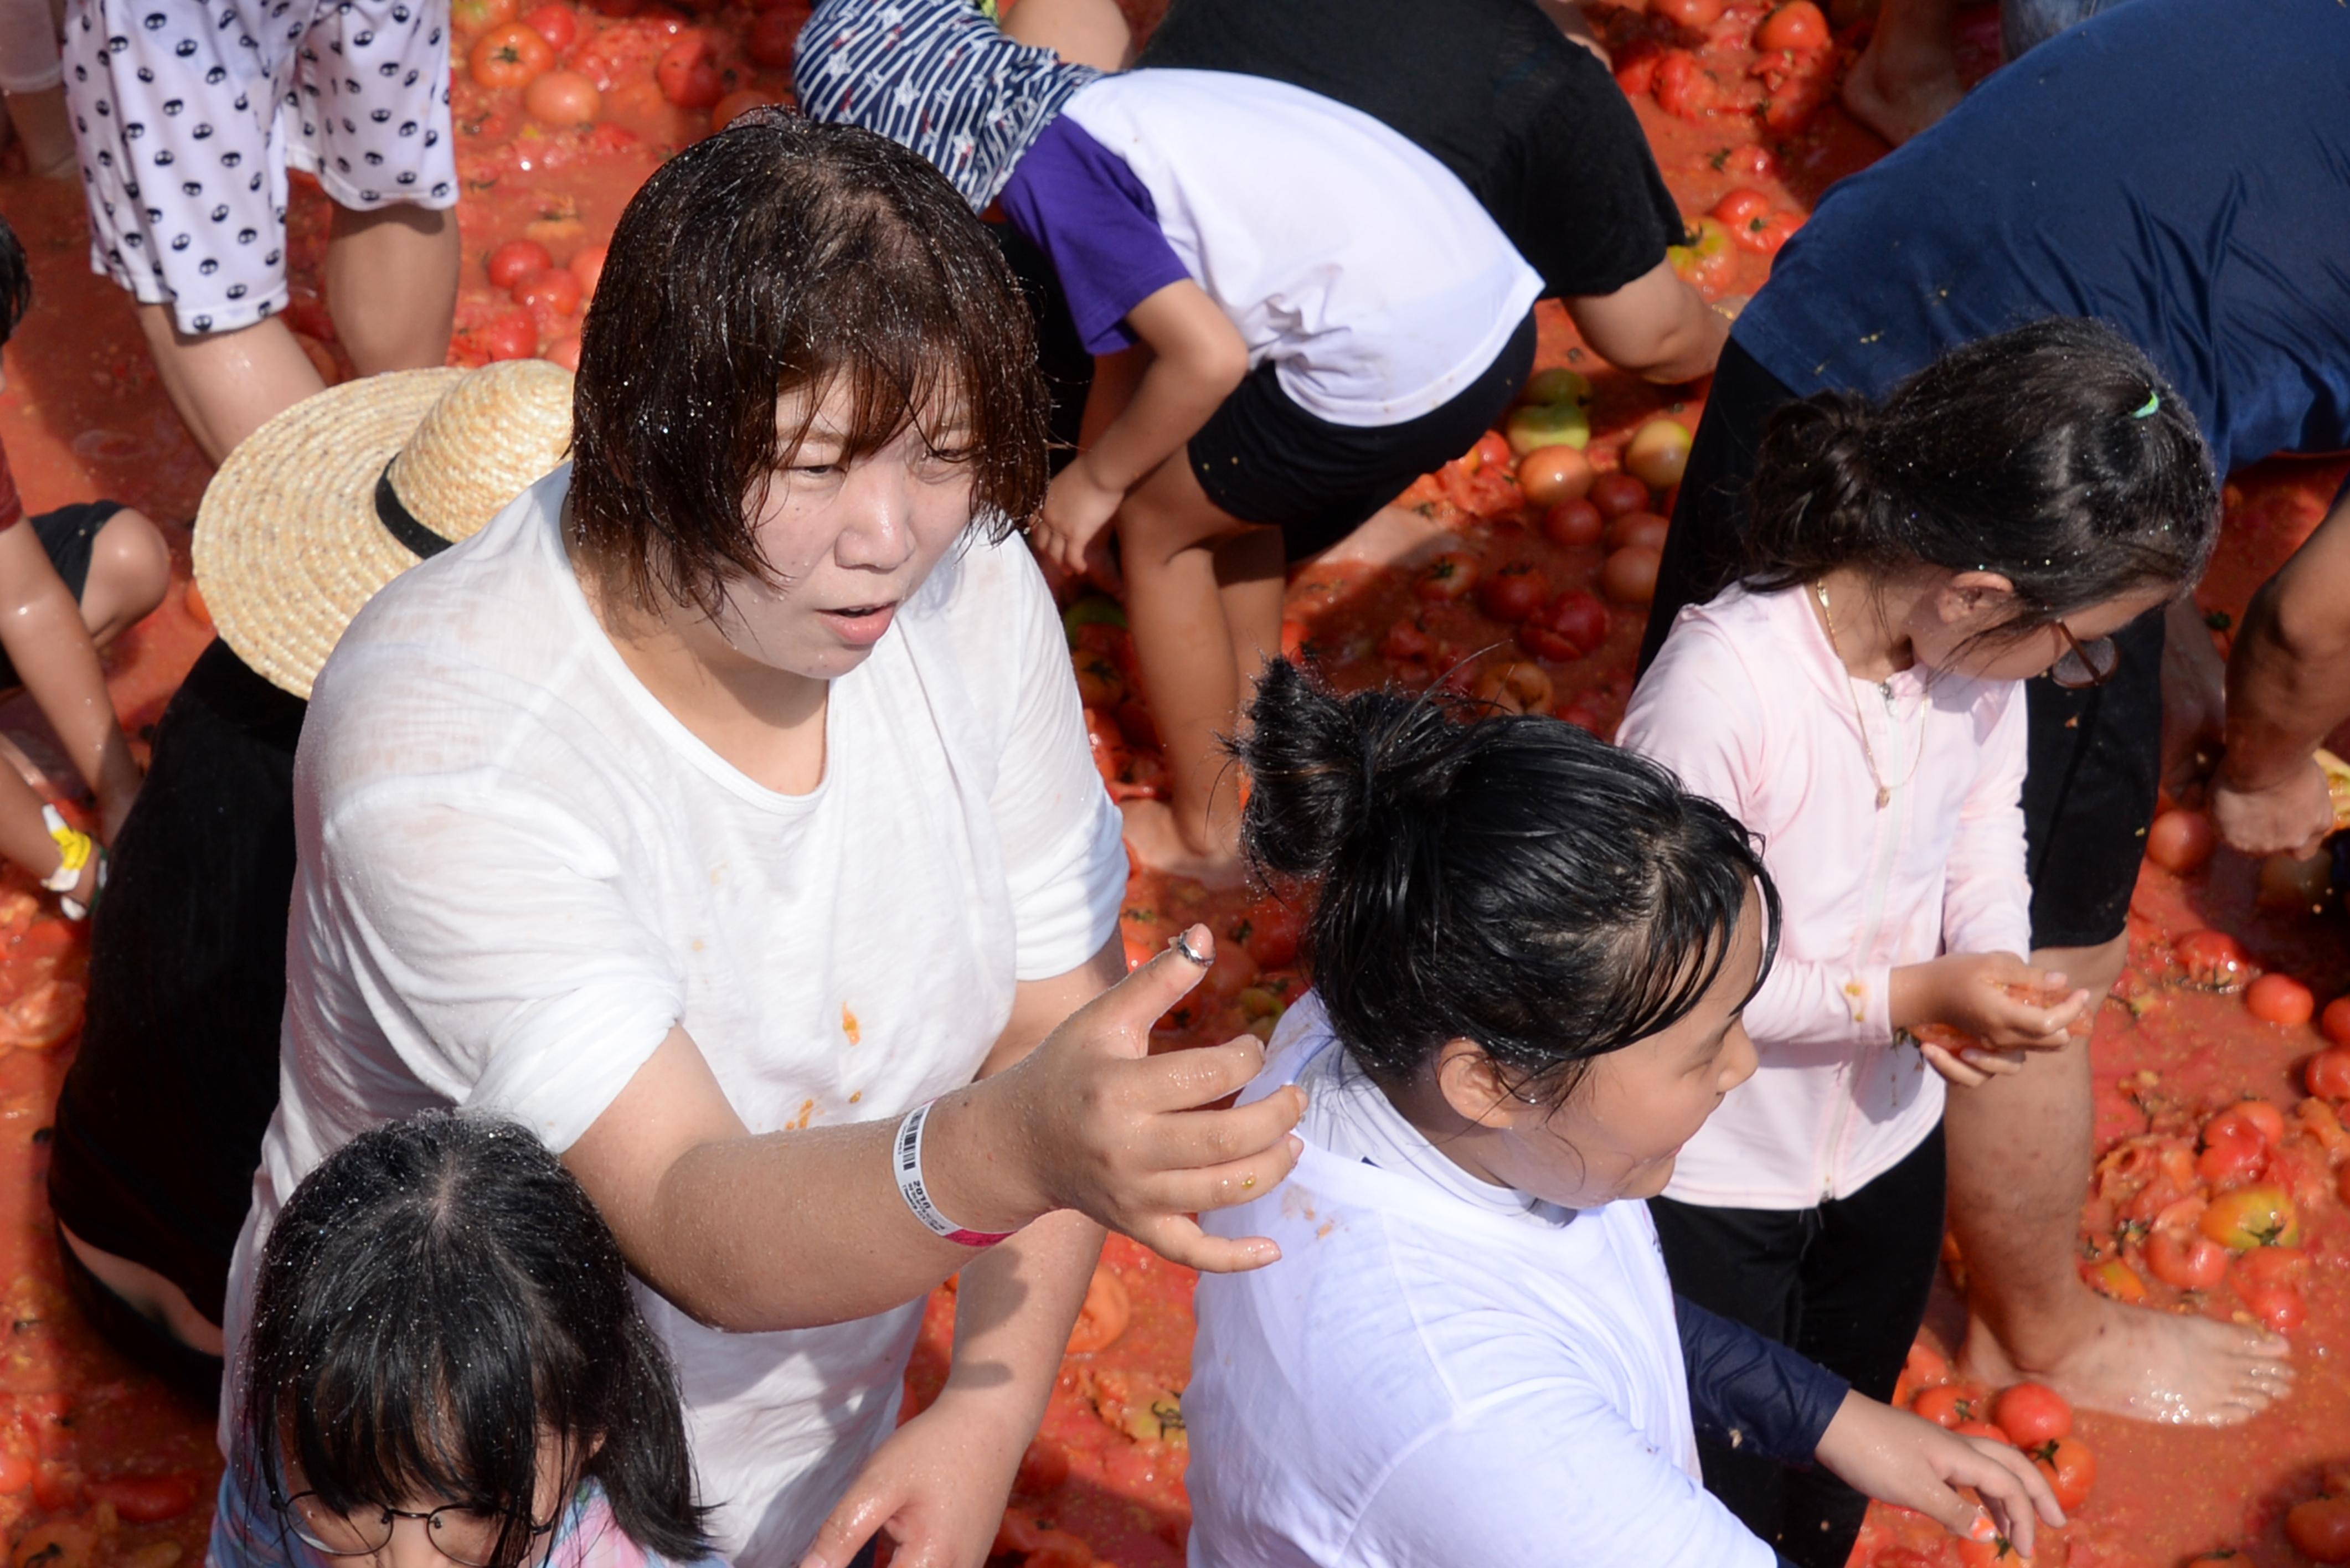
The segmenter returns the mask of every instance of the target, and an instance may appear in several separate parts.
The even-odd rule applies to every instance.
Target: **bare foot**
[[[1155,870],[1196,880],[1211,890],[1244,886],[1248,874],[1236,846],[1216,854],[1205,854],[1192,847],[1180,831],[1171,807],[1163,801],[1145,798],[1121,802],[1125,841],[1138,861]]]
[[[2029,1366],[2010,1355],[1981,1319],[1971,1319],[1960,1359],[1962,1371],[1996,1387],[2028,1377],[2046,1383],[2078,1407],[2140,1420],[2179,1426],[2226,1427],[2247,1421],[2290,1392],[2294,1376],[2288,1341],[2274,1334],[2196,1316],[2167,1314],[2095,1297],[2095,1327],[2072,1352],[2047,1366]]]
[[[1891,63],[1874,38],[1846,76],[1840,94],[1846,109],[1897,147],[1931,127],[1956,107],[1965,94],[1952,60],[1937,57]]]

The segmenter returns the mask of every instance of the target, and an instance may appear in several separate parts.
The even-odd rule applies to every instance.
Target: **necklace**
[[[1888,805],[1895,788],[1908,785],[1922,760],[1925,740],[1922,734],[1908,771],[1897,784],[1888,784],[1879,768],[1856,693],[1852,691],[1849,669],[1846,667],[1847,695],[1850,699],[1869,774],[1876,787],[1875,806],[1881,811]],[[1845,666],[1825,583],[1816,579],[1811,587],[1821,611],[1827,637],[1840,667]],[[1894,709],[1890,679],[1877,683],[1890,716]]]

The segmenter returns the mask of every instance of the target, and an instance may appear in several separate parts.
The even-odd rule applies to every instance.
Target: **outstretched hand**
[[[1965,1438],[1908,1412],[1850,1392],[1820,1440],[1814,1456],[1820,1464],[1866,1495],[1929,1515],[1955,1535],[1978,1540],[2005,1538],[2022,1557],[2031,1557],[2036,1520],[2059,1528],[2066,1520],[2045,1479],[2024,1455],[2008,1445],[1985,1438]],[[1967,1497],[1960,1488],[1971,1489],[1979,1499]]]
[[[2072,1033],[2085,1024],[2094,999],[2085,989],[2067,989],[2067,977],[2060,971],[2042,971],[2012,953],[1955,953],[1895,971],[1902,991],[1900,1023],[1939,1023],[1970,1034],[1981,1044],[2000,1051],[2059,1049],[2066,1044]]]
[[[1030,528],[1034,546],[1056,567],[1075,577],[1088,577],[1106,589],[1116,592],[1120,585],[1118,573],[1109,553],[1110,524],[1124,498],[1124,492],[1102,485],[1094,479],[1092,470],[1082,454],[1052,480],[1041,512]]]
[[[1035,1210],[1075,1209],[1175,1262],[1203,1272],[1230,1272],[1260,1267],[1280,1257],[1270,1239],[1211,1237],[1198,1224],[1196,1213],[1252,1200],[1286,1178],[1303,1147],[1291,1131],[1305,1108],[1303,1092],[1288,1085],[1245,1106],[1204,1109],[1245,1086],[1263,1064],[1263,1046],[1246,1034],[1215,1046],[1149,1054],[1151,1025],[1195,986],[1206,970],[1172,945],[1066,1019],[1033,1054],[992,1081],[1012,1094],[1020,1141],[1038,1189]],[[1205,926],[1193,926],[1182,938],[1202,960],[1212,961],[1214,940]]]

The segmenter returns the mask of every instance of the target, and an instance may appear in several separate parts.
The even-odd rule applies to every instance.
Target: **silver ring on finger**
[[[1203,969],[1211,967],[1211,960],[1194,950],[1188,940],[1188,932],[1180,932],[1172,938],[1170,945],[1184,958],[1193,964]]]

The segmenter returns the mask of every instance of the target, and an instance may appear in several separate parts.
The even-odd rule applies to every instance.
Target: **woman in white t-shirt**
[[[1674,1298],[1643,1202],[1665,1185],[1678,1150],[1757,1063],[1739,1016],[1769,966],[1777,901],[1755,849],[1735,821],[1656,767],[1548,717],[1515,716],[1467,723],[1433,698],[1319,694],[1286,662],[1274,662],[1260,686],[1243,756],[1254,782],[1243,828],[1249,855],[1269,875],[1318,889],[1306,929],[1316,988],[1284,1018],[1266,1072],[1243,1097],[1305,1090],[1305,1155],[1281,1190],[1211,1218],[1211,1229],[1271,1235],[1284,1258],[1255,1274],[1202,1280],[1188,1417],[1195,1568],[1575,1564],[1579,1568],[1767,1568],[1777,1557],[1700,1485],[1695,1448],[1700,1430],[1795,1464],[1819,1462],[1866,1491],[2030,1553],[2034,1517],[2063,1522],[2044,1481],[2014,1449],[1961,1437],[1867,1398],[1782,1345]]]
[[[1009,529],[1042,495],[1044,398],[1014,284],[976,221],[928,164],[868,132],[754,113],[665,164],[624,213],[583,341],[573,456],[472,538],[396,579],[359,615],[317,682],[300,751],[282,1089],[229,1287],[228,1338],[237,1343],[261,1247],[286,1194],[328,1154],[364,1129],[432,1106],[485,1108],[519,1119],[561,1154],[610,1222],[681,1377],[700,1484],[719,1544],[738,1564],[845,1563],[879,1529],[925,1562],[983,1558],[1092,1268],[1102,1221],[1210,1270],[1263,1263],[1270,1246],[1206,1238],[1186,1215],[1281,1179],[1297,1106],[1180,1115],[1243,1084],[1262,1059],[1248,1041],[1181,1060],[1146,1059],[1149,1023],[1197,977],[1204,931],[1078,1012],[1125,971],[1116,922],[1127,866],[1091,762],[1060,628],[1035,564]],[[953,1368],[937,1404],[899,1428],[901,1377],[927,1291],[960,1270],[962,1315]]]

